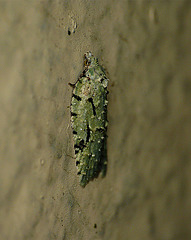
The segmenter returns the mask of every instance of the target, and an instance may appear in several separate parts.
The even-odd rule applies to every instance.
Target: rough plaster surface
[[[152,239],[163,240],[184,240],[191,239],[191,161],[191,21],[191,2],[187,0],[174,1],[112,0],[89,1],[85,0],[44,0],[40,1],[10,0],[6,1],[0,0],[0,9],[0,124],[0,239],[5,240],[17,239],[22,240],[30,239],[41,240],[51,239],[116,240],[148,240]],[[105,179],[99,178],[87,185],[85,189],[80,188],[75,163],[69,109],[72,91],[67,82],[74,83],[83,68],[83,54],[89,50],[93,52],[107,71],[110,79],[108,117],[109,121],[108,132],[108,171]]]

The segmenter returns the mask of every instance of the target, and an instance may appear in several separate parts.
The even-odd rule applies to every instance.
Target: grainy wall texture
[[[43,0],[39,1],[29,0],[0,0],[0,154],[0,240],[28,240],[32,239],[39,240],[55,239],[62,240],[184,240],[191,240],[191,68],[191,1],[187,0],[152,1],[146,0],[70,0]],[[75,164],[72,134],[70,123],[70,107],[72,90],[68,83],[75,83],[83,68],[83,54],[90,50],[99,60],[100,64],[104,66],[109,77],[108,134],[107,148],[108,152],[108,170],[105,178],[98,177],[83,189],[80,185]]]

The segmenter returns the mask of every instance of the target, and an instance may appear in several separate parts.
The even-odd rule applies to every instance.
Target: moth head
[[[84,54],[84,64],[86,67],[91,66],[92,66],[92,67],[97,65],[98,63],[98,62],[97,58],[94,57],[90,51]]]

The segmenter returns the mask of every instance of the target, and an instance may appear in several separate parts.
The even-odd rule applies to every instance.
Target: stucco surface
[[[1,1],[0,7],[0,130],[0,239],[5,240],[17,239],[22,240],[30,239],[41,240],[51,239],[116,240],[148,240],[152,239],[163,240],[184,240],[191,239],[191,160],[191,20],[191,2],[187,0],[174,1],[118,0],[77,1],[57,0],[27,1],[23,0]],[[108,124],[108,170],[105,178],[99,178],[91,182],[83,189],[80,185],[75,164],[72,134],[70,123],[70,106],[72,90],[68,83],[75,83],[83,68],[83,54],[90,50],[104,67],[110,80],[109,87]]]

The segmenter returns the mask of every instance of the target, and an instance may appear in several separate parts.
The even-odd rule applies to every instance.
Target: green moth
[[[107,137],[106,133],[107,129],[107,95],[108,93],[107,88],[108,84],[108,80],[103,69],[99,64],[97,59],[93,56],[91,52],[87,52],[84,56],[84,68],[83,72],[77,81],[73,86],[73,91],[71,105],[71,120],[73,132],[75,154],[76,156],[76,164],[78,171],[78,175],[80,175],[80,186],[85,187],[87,183],[97,177],[101,171],[103,176],[105,175],[107,166],[107,154],[106,143]]]

